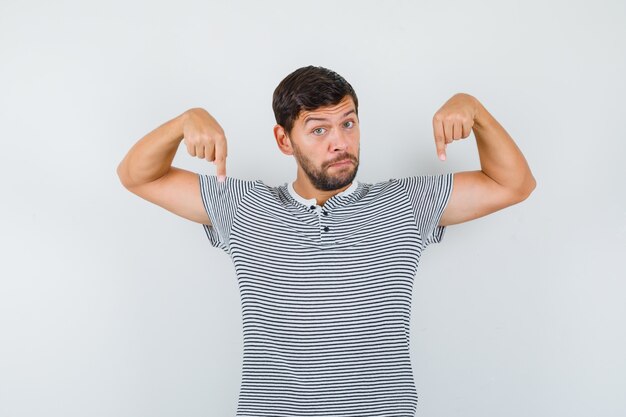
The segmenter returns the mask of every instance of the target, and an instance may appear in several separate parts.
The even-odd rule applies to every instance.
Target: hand
[[[188,154],[214,163],[217,167],[218,181],[223,182],[226,175],[225,165],[227,154],[227,144],[225,135],[223,129],[215,119],[205,110],[201,108],[194,108],[184,112],[183,123],[183,140],[187,148]]]
[[[455,140],[463,139],[468,137],[473,127],[477,110],[477,101],[473,96],[462,93],[458,93],[451,97],[435,114],[433,118],[433,126],[436,146],[439,157],[442,161],[446,159],[446,152],[447,144]]]

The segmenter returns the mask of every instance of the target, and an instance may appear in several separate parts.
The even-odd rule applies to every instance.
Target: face
[[[319,190],[330,191],[342,188],[350,184],[356,176],[359,164],[360,138],[359,123],[352,97],[347,96],[335,106],[322,107],[312,111],[303,111],[299,114],[289,137],[292,149],[300,170],[306,175],[313,186]],[[335,164],[346,159],[347,163]]]

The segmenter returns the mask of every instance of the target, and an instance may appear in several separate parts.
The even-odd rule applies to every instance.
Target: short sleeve
[[[199,174],[199,181],[200,191],[203,204],[212,225],[202,225],[211,245],[215,247],[220,248],[229,253],[229,241],[231,228],[236,217],[237,211],[245,195],[253,189],[257,182],[239,179],[231,177],[227,177],[223,183],[218,182],[216,175]]]
[[[413,209],[416,224],[422,238],[423,245],[423,249],[431,243],[438,243],[442,240],[447,226],[438,226],[440,219],[447,205],[452,192],[454,175],[453,173],[448,173],[444,174],[415,176],[404,178],[398,180],[405,191]]]

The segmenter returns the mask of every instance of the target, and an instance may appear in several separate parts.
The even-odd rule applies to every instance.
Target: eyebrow
[[[306,126],[307,123],[311,121],[327,121],[330,119],[324,118],[319,118],[311,117],[307,117],[304,122],[304,126]],[[342,118],[347,116],[353,113],[357,114],[356,113],[355,109],[352,109],[342,115]]]

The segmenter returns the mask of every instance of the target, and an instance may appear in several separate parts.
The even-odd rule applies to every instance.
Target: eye
[[[321,127],[317,128],[312,131],[314,134],[319,136],[319,135],[323,134],[323,132],[325,129]]]
[[[352,128],[354,126],[354,122],[352,121],[346,121],[344,124],[344,126],[348,128]]]

